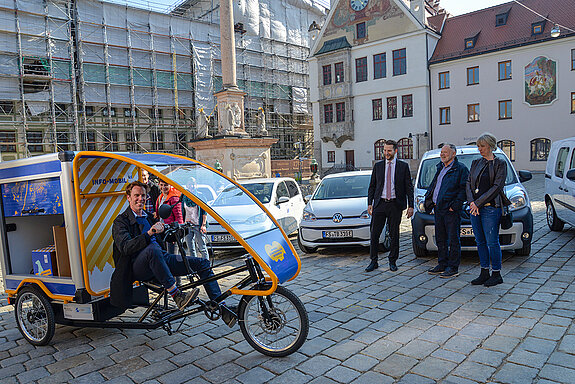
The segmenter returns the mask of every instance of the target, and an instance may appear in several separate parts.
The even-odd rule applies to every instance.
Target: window
[[[382,120],[382,99],[373,99],[372,102],[372,119],[375,120]]]
[[[440,125],[444,125],[449,124],[451,123],[450,116],[450,107],[442,107],[444,108],[439,108],[440,116]]]
[[[412,159],[413,157],[413,143],[412,139],[408,138],[403,138],[398,141],[398,158],[403,159]]]
[[[374,143],[374,152],[375,160],[383,160],[384,158],[384,147],[386,140],[384,139],[380,139]]]
[[[85,133],[85,136],[86,140],[84,145],[83,145],[86,149],[90,151],[94,151],[97,150],[96,139],[96,132],[92,130],[90,130]]]
[[[104,142],[104,146],[103,150],[106,151],[119,151],[118,136],[118,132],[114,131],[105,131],[103,132]]]
[[[361,22],[356,25],[356,38],[358,39],[362,39],[366,37],[366,32],[367,32],[366,28],[366,24],[365,22]]]
[[[110,108],[110,115],[111,117],[115,117],[116,115],[116,109],[114,108]],[[106,106],[102,111],[102,115],[104,116],[108,116],[108,109]]]
[[[344,82],[344,69],[343,62],[339,62],[334,64],[335,74],[335,83],[340,83]]]
[[[374,79],[386,78],[386,53],[381,53],[373,56],[374,68]]]
[[[535,35],[542,34],[544,29],[544,22],[538,22],[532,24],[532,35]]]
[[[162,109],[150,109],[150,117],[152,118],[161,119],[163,115]]]
[[[394,76],[406,74],[406,49],[404,48],[405,49],[395,50],[393,52],[393,74]]]
[[[150,136],[152,143],[152,150],[164,150],[164,134],[161,130],[156,132],[152,131],[150,134]]]
[[[336,103],[336,120],[337,122],[341,122],[345,121],[345,103],[343,102],[339,103]]]
[[[136,151],[138,146],[139,136],[139,132],[130,131],[126,131],[125,133],[126,143],[126,149],[129,151]]]
[[[464,41],[465,49],[469,49],[474,48],[477,40],[478,34],[472,37],[468,38],[467,37]]]
[[[387,118],[390,119],[397,118],[397,97],[388,97],[387,100]]]
[[[502,61],[504,62],[499,62],[498,67],[498,80],[506,80],[511,79],[511,61]]]
[[[511,161],[515,161],[515,142],[511,140],[502,140],[497,143],[498,147],[502,149],[503,152],[507,155],[510,160]]]
[[[279,183],[276,188],[276,202],[282,197],[287,197],[289,200],[290,195],[288,190],[284,182],[283,181]]]
[[[571,113],[575,113],[575,92],[572,92],[571,95]]]
[[[130,108],[124,108],[124,117],[130,117],[132,114],[132,112]]]
[[[499,118],[500,120],[505,119],[511,119],[512,117],[512,101],[510,100],[502,100],[504,101],[499,101]]]
[[[571,70],[575,70],[575,49],[572,49],[571,52]]]
[[[335,151],[327,151],[327,162],[330,163],[335,163]]]
[[[446,89],[450,88],[450,73],[448,72],[442,72],[440,73],[439,74],[439,89]]]
[[[14,109],[14,105],[12,101],[0,101],[0,114],[12,114]]]
[[[290,180],[286,180],[285,183],[289,192],[290,198],[291,198],[300,194],[299,188],[295,182]]]
[[[496,16],[496,26],[501,26],[506,24],[508,16],[508,12],[504,12],[506,13],[498,14]]]
[[[413,100],[412,95],[403,95],[402,98],[402,117],[412,117],[413,115]]]
[[[367,81],[367,57],[362,57],[364,58],[360,58],[356,59],[356,82],[360,82]]]
[[[43,152],[43,145],[33,145],[38,143],[42,143],[42,138],[43,134],[42,131],[27,131],[26,134],[26,139],[28,143],[28,150],[33,153]]]
[[[0,143],[0,151],[3,152],[16,152],[16,133],[13,131],[0,131]]]
[[[57,151],[68,151],[70,148],[70,142],[69,133],[66,131],[57,131],[56,133]]]
[[[479,67],[478,66],[474,67],[467,68],[467,85],[472,85],[479,84]]]
[[[327,65],[323,66],[323,85],[327,85],[331,84],[331,65]]]
[[[575,167],[575,148],[572,152],[571,162],[570,165],[569,169],[574,169]]]
[[[324,123],[332,123],[333,121],[333,104],[328,104],[324,105]]]
[[[479,113],[480,107],[479,109],[479,104],[468,104],[467,107],[467,113],[468,117],[467,121],[470,122],[478,122],[479,120]]]
[[[86,115],[89,116],[93,116],[94,114],[94,107],[92,106],[87,106],[85,107],[86,113]]]
[[[564,175],[564,172],[569,152],[569,147],[563,147],[559,149],[555,166],[555,176],[562,179]]]
[[[544,138],[538,138],[531,140],[531,154],[530,161],[547,161],[548,156],[551,144],[551,140]]]

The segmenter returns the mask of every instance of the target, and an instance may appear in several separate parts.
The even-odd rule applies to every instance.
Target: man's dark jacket
[[[397,159],[395,167],[395,175],[394,179],[395,183],[396,206],[401,210],[405,210],[408,206],[412,208],[414,203],[413,188],[409,166],[406,162]],[[387,160],[383,160],[376,163],[372,171],[371,179],[368,191],[368,205],[370,205],[374,208],[379,204],[383,190],[385,181],[386,165]]]
[[[466,166],[458,161],[456,156],[450,168],[444,176],[441,183],[439,193],[437,197],[437,204],[433,204],[433,196],[439,174],[444,167],[443,163],[439,162],[436,173],[432,182],[425,195],[425,209],[428,214],[434,207],[436,211],[446,211],[451,208],[454,211],[460,211],[466,199],[466,185],[468,178],[469,172]]]
[[[143,233],[143,226],[137,222],[133,210],[129,207],[114,220],[112,229],[113,245],[113,259],[116,266],[111,278],[110,289],[110,301],[112,305],[119,307],[126,308],[130,306],[132,302],[132,288],[134,280],[132,269],[132,263],[139,253],[150,244],[151,238],[147,233]],[[151,214],[147,214],[147,219],[151,226],[156,221]],[[158,244],[164,249],[162,241],[156,236]]]

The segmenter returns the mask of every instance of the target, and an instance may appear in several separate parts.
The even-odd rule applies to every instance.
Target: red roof
[[[554,26],[553,22],[575,30],[575,11],[574,0],[519,0],[522,4],[553,21],[546,21],[543,33],[532,36],[532,23],[544,21],[541,17],[515,2],[510,2],[458,16],[448,18],[445,22],[441,37],[430,61],[432,63],[472,56],[491,51],[505,49],[550,40],[550,31]],[[496,26],[496,16],[509,10],[506,25]],[[475,46],[470,49],[465,49],[465,39],[477,36]],[[574,32],[561,28],[561,37],[568,35],[575,36]]]

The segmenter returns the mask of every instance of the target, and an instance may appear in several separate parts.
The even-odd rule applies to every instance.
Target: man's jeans
[[[501,271],[502,255],[499,239],[499,228],[502,212],[500,207],[487,206],[479,209],[480,216],[470,216],[472,226],[476,240],[481,268],[488,269],[490,268],[494,271]]]
[[[156,243],[151,243],[143,250],[138,255],[135,259],[132,266],[135,280],[145,281],[155,278],[167,289],[175,284],[175,278],[172,276],[182,276],[187,274],[184,262],[181,256],[169,253],[165,251]],[[192,271],[196,271],[201,279],[207,278],[214,275],[208,260],[194,257],[188,257],[189,264]],[[213,281],[203,285],[210,299],[214,299],[222,294],[217,281]]]
[[[460,230],[461,219],[459,211],[440,210],[442,211],[436,211],[434,216],[435,222],[435,233],[438,250],[438,265],[444,269],[447,268],[454,271],[458,271],[461,255]]]
[[[193,225],[195,226],[190,227],[189,232],[185,238],[189,252],[190,252],[190,256],[195,257],[197,256],[196,251],[196,244],[198,248],[203,259],[209,260],[209,255],[205,240],[205,236],[201,232],[199,226]]]

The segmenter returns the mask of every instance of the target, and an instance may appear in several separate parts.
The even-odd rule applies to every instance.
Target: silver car
[[[372,171],[355,171],[335,174],[324,177],[309,200],[304,210],[298,233],[298,243],[301,250],[306,253],[313,253],[320,247],[351,245],[370,246],[370,227],[371,217],[367,211],[367,195]],[[380,250],[384,251],[389,249],[389,235],[386,226],[380,238]]]

